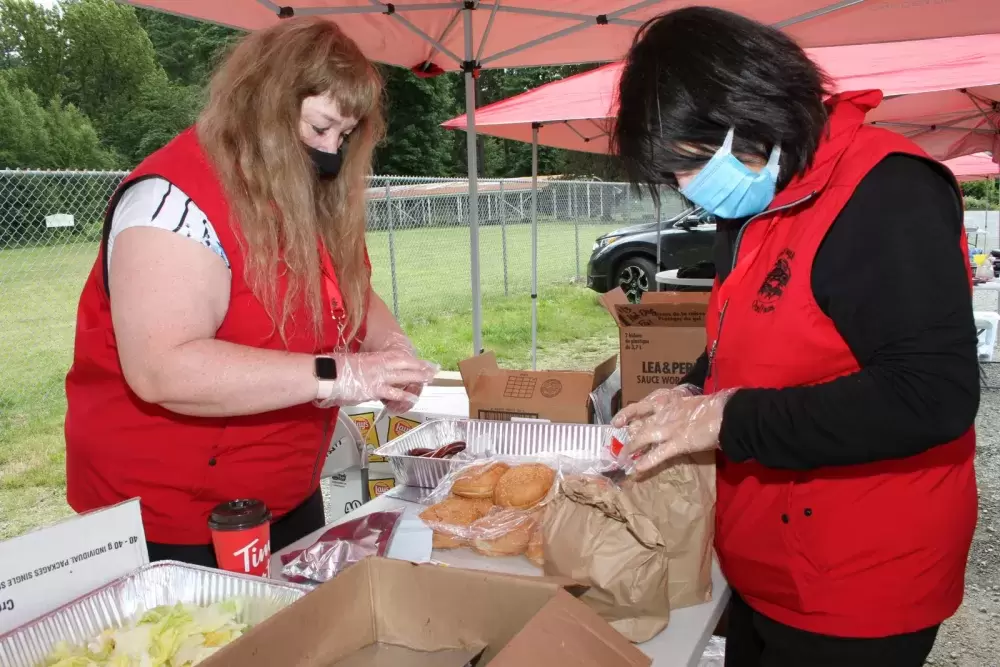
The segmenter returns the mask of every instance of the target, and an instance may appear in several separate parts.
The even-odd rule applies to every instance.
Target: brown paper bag
[[[627,494],[602,477],[568,477],[561,480],[558,491],[542,517],[545,575],[567,577],[590,588],[581,598],[616,629],[633,642],[647,641],[660,632],[669,622],[668,577],[668,561],[663,538],[653,521],[639,510]]]
[[[715,460],[714,451],[676,458],[653,477],[638,481],[628,481],[622,487],[637,508],[655,523],[664,541],[666,554],[669,562],[669,597],[672,610],[703,603],[711,600],[712,592],[711,570],[712,566],[716,493]]]

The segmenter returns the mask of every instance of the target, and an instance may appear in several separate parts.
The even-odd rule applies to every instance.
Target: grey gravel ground
[[[983,392],[977,423],[977,453],[976,464],[979,489],[979,519],[967,570],[965,599],[959,612],[944,624],[935,647],[927,661],[927,665],[956,665],[960,667],[1000,667],[1000,535],[1000,402],[1000,390],[988,389]],[[993,293],[975,295],[976,310],[993,311],[997,309],[997,295]],[[1000,386],[1000,366],[986,365],[987,382],[992,386]],[[994,358],[1000,362],[1000,352]]]
[[[935,647],[927,661],[928,665],[956,665],[962,667],[1000,667],[1000,551],[997,532],[1000,528],[1000,391],[990,390],[984,392],[977,421],[977,473],[980,495],[979,521],[970,556],[966,580],[966,594],[962,607],[956,615],[944,624]]]

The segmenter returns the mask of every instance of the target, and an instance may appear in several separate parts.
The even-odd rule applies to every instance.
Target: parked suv
[[[594,245],[587,272],[587,286],[598,292],[603,293],[620,286],[630,299],[636,303],[644,291],[655,289],[657,225],[655,221],[617,230],[599,237]],[[702,213],[687,217],[672,223],[664,222],[660,231],[661,261],[660,271],[675,269],[711,261],[716,225],[713,216]]]

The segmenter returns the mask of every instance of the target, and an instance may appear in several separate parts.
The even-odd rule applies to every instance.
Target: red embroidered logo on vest
[[[768,273],[762,285],[758,291],[758,295],[752,305],[754,311],[762,314],[772,312],[776,306],[791,278],[791,262],[796,254],[790,249],[786,248],[780,252],[775,264]]]

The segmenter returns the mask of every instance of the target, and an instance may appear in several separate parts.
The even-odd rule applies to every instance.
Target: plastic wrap
[[[564,475],[596,475],[610,484],[616,483],[602,473],[616,467],[609,454],[601,458],[590,460],[553,454],[530,457],[495,457],[490,460],[456,464],[424,502],[429,506],[419,516],[434,532],[434,548],[441,549],[468,547],[481,554],[491,556],[510,556],[525,555],[539,567],[545,561],[540,529],[543,512],[557,492],[559,478]]]
[[[491,556],[516,556],[525,554],[537,532],[541,513],[554,492],[558,463],[556,457],[533,457],[535,460],[495,458],[489,461],[456,466],[424,501],[429,505],[419,516],[434,532],[434,546],[439,549],[468,547],[481,554]],[[533,561],[540,562],[539,549],[536,544],[532,549]]]
[[[725,638],[713,635],[710,640],[698,664],[698,667],[724,667],[726,642]]]
[[[386,556],[395,529],[403,513],[402,509],[384,512],[375,512],[333,527],[327,531],[311,546],[303,550],[290,552],[281,556],[283,565],[282,574],[287,580],[297,583],[323,583],[331,579],[349,566],[370,556]]]

